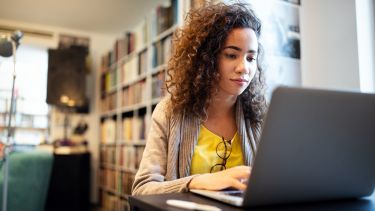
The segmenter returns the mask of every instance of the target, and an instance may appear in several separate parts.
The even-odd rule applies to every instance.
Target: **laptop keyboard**
[[[225,190],[227,191],[222,191],[223,194],[232,196],[243,197],[244,193],[243,191],[237,190]]]

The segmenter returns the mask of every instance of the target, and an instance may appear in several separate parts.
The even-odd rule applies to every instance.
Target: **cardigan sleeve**
[[[177,165],[177,163],[167,163],[168,149],[169,126],[170,120],[167,116],[167,99],[163,99],[156,107],[152,115],[151,125],[142,159],[138,171],[135,176],[134,182],[132,188],[132,195],[136,195],[157,194],[161,193],[184,192],[188,190],[187,187],[188,184],[194,176],[190,176],[169,181],[166,181],[167,165]]]

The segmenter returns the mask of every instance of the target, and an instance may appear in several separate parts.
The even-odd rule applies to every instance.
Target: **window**
[[[46,96],[48,61],[48,56],[47,49],[24,45],[20,45],[16,54],[16,71],[15,96],[15,113],[12,117],[12,124],[15,128],[14,135],[14,143],[19,144],[38,144],[47,139],[48,133],[48,118],[49,108],[45,101]],[[7,133],[6,125],[8,124],[8,115],[10,104],[11,93],[13,77],[13,57],[8,58],[0,58],[0,140],[5,142]]]

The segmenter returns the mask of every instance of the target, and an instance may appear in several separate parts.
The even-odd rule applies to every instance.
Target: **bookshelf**
[[[101,207],[105,210],[128,210],[127,199],[131,192],[131,187],[140,162],[145,145],[145,138],[148,130],[153,109],[165,93],[163,89],[166,72],[166,62],[169,58],[173,33],[181,23],[183,11],[187,0],[169,0],[164,4],[157,7],[132,30],[125,33],[123,37],[115,40],[113,47],[109,52],[102,56],[100,71],[100,112],[99,175],[99,198]]]

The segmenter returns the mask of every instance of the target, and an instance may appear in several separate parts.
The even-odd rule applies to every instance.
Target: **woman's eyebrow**
[[[242,49],[236,46],[227,46],[223,48],[223,50],[228,48],[231,49],[238,51],[242,51]],[[248,53],[252,53],[255,54],[258,52],[255,50],[250,50],[252,49],[248,50]]]

